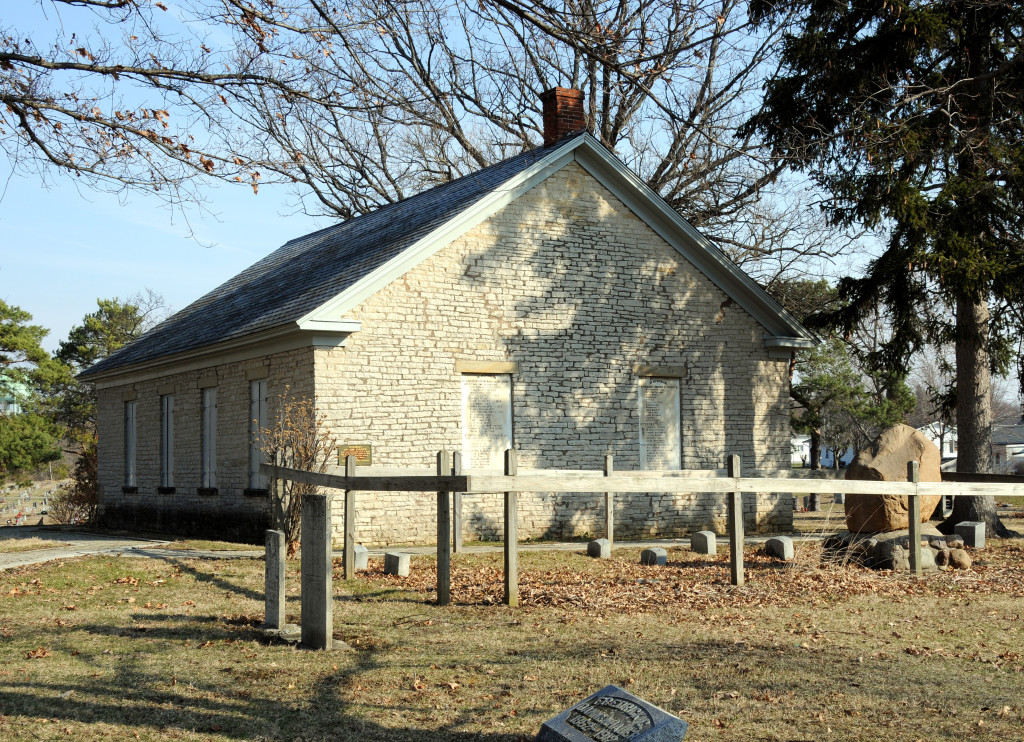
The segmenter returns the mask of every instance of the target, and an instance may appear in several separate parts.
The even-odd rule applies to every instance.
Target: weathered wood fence
[[[354,578],[355,517],[358,491],[437,493],[437,588],[439,605],[448,605],[451,592],[451,554],[462,547],[462,495],[504,492],[504,530],[505,604],[515,606],[518,602],[518,494],[522,492],[585,493],[605,492],[605,536],[612,543],[614,535],[614,493],[721,493],[726,495],[730,553],[730,578],[733,585],[743,585],[743,493],[840,494],[890,495],[907,496],[910,509],[911,574],[921,575],[920,528],[920,495],[990,495],[1006,498],[1024,498],[1024,478],[987,475],[946,475],[947,482],[919,482],[917,462],[908,462],[908,482],[861,481],[807,476],[808,470],[791,470],[742,476],[740,456],[728,456],[725,470],[615,471],[609,455],[602,470],[519,470],[514,449],[505,452],[504,473],[462,470],[460,455],[439,451],[436,470],[357,469],[354,456],[347,457],[344,474],[317,473],[266,464],[260,470],[273,479],[295,481],[344,492],[344,519],[343,572],[345,580]]]

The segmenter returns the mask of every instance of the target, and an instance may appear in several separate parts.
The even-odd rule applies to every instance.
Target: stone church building
[[[745,470],[789,468],[788,363],[792,350],[812,346],[815,338],[592,136],[583,131],[582,94],[557,88],[545,94],[545,145],[360,217],[293,240],[82,374],[98,390],[100,514],[107,524],[184,533],[260,538],[268,509],[267,485],[251,435],[257,425],[271,426],[282,394],[313,398],[339,442],[370,454],[373,466],[428,469],[438,449],[462,450],[465,469],[501,468],[501,450],[514,445],[522,468],[601,469],[605,453],[614,455],[615,470],[721,468],[728,453],[742,456]],[[714,495],[670,496],[619,495],[616,537],[673,536],[724,523],[725,499]],[[359,494],[356,538],[366,544],[432,542],[436,533],[433,495]],[[536,493],[520,495],[520,537],[561,537],[602,531],[603,497]],[[465,538],[492,538],[501,534],[501,495],[465,496]],[[791,497],[764,495],[749,499],[747,528],[786,528],[792,521]]]

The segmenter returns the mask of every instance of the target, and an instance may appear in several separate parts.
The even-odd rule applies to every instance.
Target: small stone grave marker
[[[769,555],[782,560],[789,561],[794,558],[794,549],[792,539],[787,536],[781,536],[768,539],[765,543],[765,552]]]
[[[956,534],[961,537],[967,546],[977,549],[983,549],[985,546],[985,523],[976,521],[965,521],[955,525],[954,529]]]
[[[605,559],[610,558],[611,550],[611,546],[609,540],[605,538],[602,538],[593,540],[588,543],[587,552],[589,557]]]
[[[642,551],[640,561],[642,565],[667,566],[667,553],[664,548],[655,546]]]
[[[354,570],[366,570],[368,566],[369,553],[367,548],[360,544],[356,544],[353,549],[354,555]]]
[[[717,549],[716,534],[712,531],[703,530],[693,533],[690,538],[691,550],[695,553],[713,555],[717,555]]]
[[[687,730],[687,723],[680,719],[614,685],[609,685],[544,723],[535,742],[682,742]]]
[[[410,555],[406,553],[392,552],[385,552],[385,574],[394,575],[405,577],[409,577],[410,561]]]

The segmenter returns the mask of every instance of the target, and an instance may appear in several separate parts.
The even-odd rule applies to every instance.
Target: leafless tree
[[[942,430],[955,429],[955,407],[950,397],[954,387],[955,370],[952,360],[952,349],[932,346],[925,347],[918,356],[910,381],[917,398],[917,403],[908,423],[918,428],[932,422],[937,422]],[[1007,425],[1021,422],[1021,410],[1015,377],[994,375],[990,390],[990,402],[993,425]]]
[[[589,129],[683,215],[716,240],[732,258],[766,282],[811,258],[832,258],[848,246],[849,237],[824,226],[805,187],[791,179],[779,181],[783,164],[768,157],[756,136],[735,133],[759,105],[761,84],[774,73],[777,30],[754,30],[743,0],[565,0],[551,4],[509,0],[458,3],[453,0],[362,0],[338,5],[315,0],[179,0],[173,7],[136,0],[38,0],[55,35],[48,41],[26,38],[10,26],[0,33],[0,145],[20,171],[67,170],[99,187],[152,189],[173,199],[202,197],[195,176],[245,183],[257,191],[262,182],[291,182],[305,211],[348,218],[473,171],[541,143],[540,91],[557,85],[584,90]]]

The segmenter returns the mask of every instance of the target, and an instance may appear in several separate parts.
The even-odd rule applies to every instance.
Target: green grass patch
[[[799,543],[796,563],[784,565],[752,552],[747,557],[747,586],[729,586],[727,553],[713,558],[671,548],[668,568],[639,566],[639,549],[618,549],[611,560],[591,560],[579,552],[521,552],[521,608],[503,607],[500,554],[455,555],[452,607],[433,606],[434,559],[414,556],[410,578],[384,576],[380,559],[348,584],[335,569],[334,634],[355,648],[352,652],[315,653],[266,639],[258,628],[263,618],[263,561],[232,561],[91,557],[0,572],[0,740],[416,740],[508,742],[533,739],[543,721],[606,684],[618,684],[690,722],[688,740],[1018,740],[1024,720],[1024,540],[991,543],[970,571],[938,573],[916,581],[902,574],[819,566],[817,544]],[[288,612],[294,621],[300,612],[298,562],[288,562]]]

